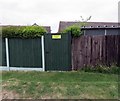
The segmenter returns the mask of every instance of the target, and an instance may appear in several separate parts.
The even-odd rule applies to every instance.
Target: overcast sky
[[[0,0],[0,22],[3,26],[3,24],[12,25],[33,25],[31,24],[36,23],[39,25],[47,26],[51,26],[52,32],[57,32],[59,23],[59,21],[77,21],[81,20],[80,16],[83,16],[84,20],[87,17],[92,16],[91,20],[89,21],[104,22],[117,22],[118,20],[118,4],[119,0]]]

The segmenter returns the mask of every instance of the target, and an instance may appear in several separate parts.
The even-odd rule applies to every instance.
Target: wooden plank
[[[117,65],[120,66],[120,35],[118,38],[118,54]]]
[[[102,65],[107,65],[109,66],[117,62],[118,65],[120,60],[120,58],[118,56],[120,53],[120,36],[108,35],[110,36],[82,36],[78,38],[74,38],[72,44],[73,55],[72,56],[73,64],[72,62],[73,66],[73,70],[74,69],[76,70],[85,66],[89,66]]]

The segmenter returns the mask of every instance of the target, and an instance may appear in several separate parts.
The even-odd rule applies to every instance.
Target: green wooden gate
[[[61,34],[63,35],[57,34],[46,34],[45,37],[45,70],[51,70],[55,71],[53,70],[64,71],[71,70],[72,66],[71,68],[71,36],[68,32],[68,34]]]

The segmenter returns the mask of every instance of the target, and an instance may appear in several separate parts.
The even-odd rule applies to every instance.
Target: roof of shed
[[[111,28],[118,27],[118,23],[116,22],[87,22],[87,25],[84,27],[90,27],[88,28],[92,27],[90,28],[95,28],[99,26],[99,27],[103,27],[107,26],[107,27]],[[60,21],[59,26],[58,32],[60,32],[67,28],[67,27],[75,24],[79,23],[81,22],[75,21]],[[114,26],[115,27],[113,27],[113,26]]]
[[[42,26],[48,31],[46,32],[51,33],[51,27],[49,26]]]

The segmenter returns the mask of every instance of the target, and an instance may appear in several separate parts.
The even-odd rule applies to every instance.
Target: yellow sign
[[[61,35],[52,35],[52,39],[61,39]]]

